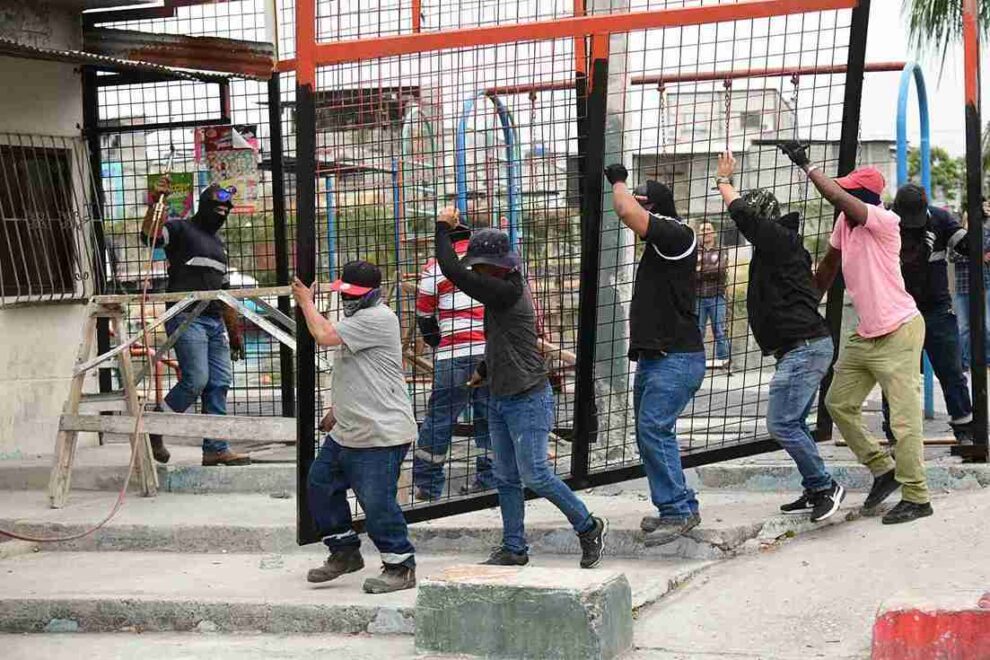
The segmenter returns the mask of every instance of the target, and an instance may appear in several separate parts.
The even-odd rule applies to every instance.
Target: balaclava
[[[233,206],[232,197],[234,190],[222,188],[215,183],[204,189],[200,196],[198,210],[191,220],[199,226],[210,233],[216,233],[224,224]]]

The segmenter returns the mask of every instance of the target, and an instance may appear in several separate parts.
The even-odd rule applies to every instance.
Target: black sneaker
[[[581,568],[593,568],[599,564],[605,552],[605,547],[608,529],[608,523],[607,519],[592,516],[592,520],[594,524],[591,529],[578,535],[579,541],[582,551],[582,557],[580,561]]]
[[[478,481],[473,481],[463,485],[459,489],[459,495],[466,496],[480,493],[492,490],[492,487],[488,487]]]
[[[896,479],[894,469],[873,478],[875,479],[868,495],[863,504],[863,509],[868,510],[874,509],[896,491],[900,486]]]
[[[951,428],[956,441],[960,445],[973,445],[972,422],[960,424],[953,424],[950,422],[950,428]]]
[[[693,514],[686,517],[660,517],[656,528],[645,535],[644,542],[647,547],[659,546],[672,542],[698,525],[701,521],[700,514]]]
[[[529,560],[527,552],[517,553],[513,552],[501,546],[494,549],[486,560],[480,563],[483,565],[508,566],[523,566],[527,564]]]
[[[416,501],[427,502],[432,501],[435,499],[439,499],[439,497],[435,498],[429,492],[424,489],[420,488],[416,488],[414,492],[414,498]]]
[[[813,510],[810,517],[810,521],[814,523],[822,521],[830,517],[839,510],[841,503],[846,495],[846,491],[843,487],[833,480],[831,487],[824,491],[820,491],[812,494]]]
[[[790,503],[784,504],[779,507],[782,513],[805,513],[813,510],[814,506],[813,499],[813,493],[805,490],[798,499]]]
[[[317,568],[309,570],[307,577],[309,583],[320,583],[329,581],[348,573],[359,571],[364,568],[363,557],[358,549],[332,552],[323,565]]]
[[[883,516],[882,523],[887,525],[905,523],[913,521],[917,519],[933,515],[933,509],[930,503],[919,504],[902,500]]]
[[[416,578],[415,569],[404,565],[383,564],[383,570],[379,576],[366,578],[362,588],[368,594],[382,594],[401,590],[410,589],[416,586]]]
[[[164,444],[162,435],[158,434],[148,434],[153,457],[158,462],[164,464],[168,463],[170,459],[170,453]]]

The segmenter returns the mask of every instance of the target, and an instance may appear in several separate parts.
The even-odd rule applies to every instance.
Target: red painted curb
[[[872,660],[990,660],[990,591],[981,595],[977,593],[938,599],[934,603],[929,597],[914,605],[901,601],[895,605],[885,605],[878,614],[873,629]]]

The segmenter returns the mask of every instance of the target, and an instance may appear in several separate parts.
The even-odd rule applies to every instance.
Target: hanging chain
[[[731,108],[732,106],[732,84],[731,80],[727,79],[724,82],[725,93],[724,98],[725,120],[725,150],[729,151],[730,149]]]
[[[665,153],[667,144],[665,108],[665,87],[662,82],[658,85],[659,101],[659,117],[660,141],[661,153]]]
[[[791,102],[794,118],[794,122],[792,136],[794,140],[798,140],[799,136],[799,116],[798,112],[799,84],[800,80],[798,74],[794,73],[791,78],[792,89]]]

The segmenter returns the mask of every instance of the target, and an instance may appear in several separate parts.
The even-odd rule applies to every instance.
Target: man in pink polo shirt
[[[810,162],[804,146],[789,141],[780,147],[793,163],[804,170],[821,194],[840,212],[831,236],[828,251],[819,266],[813,282],[822,294],[829,289],[840,267],[859,320],[856,330],[850,334],[835,363],[833,380],[825,402],[841,434],[862,464],[870,468],[875,480],[863,508],[872,510],[899,488],[903,499],[881,519],[884,524],[904,523],[932,514],[924,466],[922,418],[919,365],[924,341],[924,322],[911,295],[907,293],[900,268],[900,217],[882,207],[881,196],[885,183],[883,175],[874,168],[859,168],[845,177],[833,180]],[[878,382],[890,403],[892,431],[897,439],[896,462],[862,426],[861,405]]]

